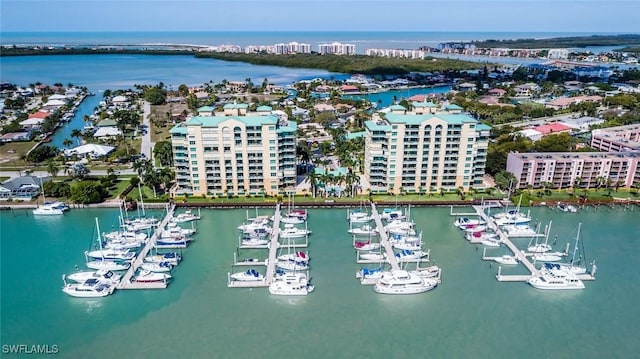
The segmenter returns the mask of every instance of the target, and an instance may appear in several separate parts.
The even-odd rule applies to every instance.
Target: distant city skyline
[[[295,0],[189,0],[185,1],[167,0],[1,0],[0,28],[1,32],[68,32],[131,31],[444,31],[511,32],[576,32],[599,33],[640,33],[640,26],[637,20],[640,13],[640,0],[595,1],[591,0],[435,0],[405,0],[393,1],[371,0]]]

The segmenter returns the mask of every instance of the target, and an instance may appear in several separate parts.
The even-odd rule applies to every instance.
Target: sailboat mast
[[[572,255],[571,264],[572,265],[574,265],[575,261],[575,256],[578,249],[578,244],[580,233],[581,227],[581,223],[579,223],[576,236],[576,240],[574,250]]]
[[[143,198],[141,188],[140,183],[138,183],[138,187],[140,200],[141,203],[142,217],[146,217],[144,206]]]

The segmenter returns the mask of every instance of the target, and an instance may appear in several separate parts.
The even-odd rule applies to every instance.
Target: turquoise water
[[[550,292],[537,290],[523,283],[500,283],[495,280],[497,267],[481,260],[482,249],[467,243],[453,226],[448,208],[413,208],[412,213],[431,251],[432,260],[443,269],[443,283],[432,292],[409,296],[386,296],[373,293],[372,288],[360,285],[353,276],[358,268],[348,235],[345,209],[310,210],[309,228],[315,232],[310,236],[311,274],[317,290],[305,298],[291,298],[271,296],[266,288],[229,290],[225,285],[237,242],[236,226],[242,222],[246,210],[204,210],[195,243],[183,252],[184,262],[173,272],[175,279],[166,290],[117,292],[111,297],[96,299],[70,298],[61,292],[61,275],[83,264],[83,253],[90,245],[96,215],[104,231],[114,224],[118,210],[73,210],[62,218],[36,218],[24,211],[3,211],[0,215],[2,344],[58,344],[61,357],[270,357],[303,356],[312,358],[361,357],[443,357],[456,358],[485,357],[560,358],[633,357],[639,349],[637,320],[640,316],[637,299],[640,295],[640,276],[636,269],[640,232],[638,207],[634,211],[601,207],[572,215],[541,208],[532,209],[533,218],[546,224],[553,219],[552,235],[558,235],[557,250],[572,242],[577,224],[581,221],[587,260],[598,260],[597,281],[586,282],[586,290],[573,292]],[[503,274],[523,272],[521,268],[504,270]],[[505,248],[487,254],[505,254]],[[527,240],[518,240],[517,244],[525,247]]]

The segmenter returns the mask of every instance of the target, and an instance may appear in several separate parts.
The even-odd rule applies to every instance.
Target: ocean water
[[[638,206],[632,209],[588,208],[577,214],[566,214],[543,208],[532,208],[533,219],[546,224],[553,219],[551,234],[558,236],[556,248],[562,250],[567,242],[573,244],[576,225],[581,222],[587,261],[598,261],[597,281],[587,282],[583,291],[541,291],[522,283],[500,283],[495,280],[497,267],[481,260],[482,248],[467,243],[453,224],[448,208],[411,208],[412,216],[424,232],[425,248],[431,249],[432,262],[443,268],[443,283],[431,292],[407,296],[387,296],[374,293],[371,287],[363,286],[353,277],[357,269],[344,209],[314,209],[309,212],[311,275],[317,289],[307,297],[293,298],[271,296],[266,288],[232,289],[225,287],[237,243],[237,226],[251,210],[203,210],[195,242],[183,252],[184,261],[174,270],[174,280],[166,290],[120,291],[109,297],[97,299],[70,298],[61,292],[61,275],[83,266],[83,253],[92,243],[95,216],[105,231],[116,223],[117,210],[105,209],[73,210],[62,218],[35,218],[26,211],[3,211],[0,215],[1,295],[2,344],[57,344],[62,358],[88,357],[211,357],[215,358],[304,356],[309,358],[422,357],[468,358],[473,357],[567,358],[634,357],[639,349],[637,319],[640,315],[637,299],[640,295],[640,273],[636,270],[640,231]],[[523,272],[521,268],[504,269],[503,274]],[[502,247],[487,254],[506,254]],[[248,257],[258,255],[255,251],[241,254]],[[516,244],[525,247],[528,240],[519,240]]]

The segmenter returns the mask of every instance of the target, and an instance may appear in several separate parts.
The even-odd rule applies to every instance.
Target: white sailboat
[[[576,255],[579,247],[579,243],[581,227],[581,223],[579,223],[577,230],[575,246],[573,252],[571,259],[569,263],[543,263],[542,270],[558,271],[562,271],[571,273],[576,274],[582,274],[586,273],[586,267],[583,265],[578,265],[580,258],[576,261]]]
[[[64,209],[60,204],[65,205],[60,202],[51,203],[47,203],[45,195],[44,188],[42,184],[42,180],[40,177],[40,186],[42,193],[43,204],[34,209],[33,212],[34,215],[44,215],[48,216],[53,215],[64,215]]]

